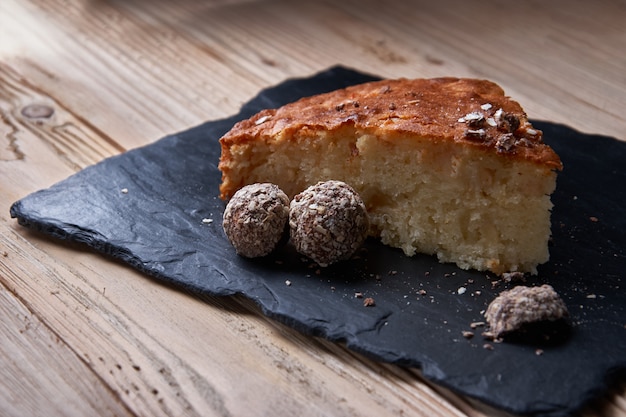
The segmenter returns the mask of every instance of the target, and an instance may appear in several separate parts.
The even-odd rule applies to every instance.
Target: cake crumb
[[[213,219],[207,218],[203,218],[202,221],[203,224],[211,224],[213,221]]]
[[[376,306],[375,301],[373,298],[369,297],[364,299],[363,304],[365,307]]]
[[[363,293],[359,292],[355,292],[354,297],[357,298],[363,298]]]
[[[121,193],[126,194],[129,192],[128,188],[122,188],[120,191]]]
[[[293,283],[289,280],[286,280],[285,282],[286,286],[291,286],[292,284]]]
[[[470,331],[462,331],[463,338],[470,339],[474,337],[474,332]]]

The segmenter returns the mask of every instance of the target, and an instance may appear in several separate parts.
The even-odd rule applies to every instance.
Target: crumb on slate
[[[363,304],[365,307],[376,306],[375,301],[373,298],[369,297],[364,299]]]

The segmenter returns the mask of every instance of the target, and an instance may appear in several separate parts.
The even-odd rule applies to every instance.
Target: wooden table
[[[622,1],[481,2],[453,1],[368,1],[118,0],[0,0],[0,416],[174,416],[327,415],[482,416],[502,413],[424,381],[417,370],[375,363],[336,344],[300,334],[261,315],[253,303],[241,298],[198,297],[164,286],[129,268],[76,245],[57,242],[21,227],[9,216],[9,205],[29,193],[48,186],[93,163],[209,120],[230,115],[261,89],[293,76],[306,76],[338,63],[387,77],[471,76],[492,79],[523,104],[531,118],[563,123],[580,130],[626,139],[626,4]],[[584,411],[584,416],[626,416],[626,383]]]

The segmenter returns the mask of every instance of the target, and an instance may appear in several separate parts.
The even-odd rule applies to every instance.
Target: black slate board
[[[428,256],[408,257],[371,239],[355,259],[318,271],[287,247],[263,260],[248,260],[238,257],[225,238],[220,224],[224,203],[217,198],[220,173],[216,168],[220,152],[217,139],[239,120],[263,108],[274,107],[306,96],[377,78],[337,66],[310,78],[290,80],[260,93],[235,116],[201,125],[98,163],[45,190],[38,191],[13,204],[10,212],[21,224],[62,239],[78,241],[120,259],[155,278],[190,290],[220,296],[242,293],[258,303],[264,313],[303,332],[346,343],[348,347],[376,359],[406,366],[419,366],[430,380],[509,412],[539,416],[567,416],[601,394],[626,371],[626,285],[623,281],[626,267],[625,243],[626,171],[621,167],[626,158],[626,144],[611,138],[583,134],[564,126],[535,120],[534,125],[544,131],[545,139],[560,155],[565,165],[554,196],[552,261],[540,267],[540,276],[529,279],[528,286],[550,282],[562,296],[571,312],[571,327],[550,341],[496,343],[493,350],[484,349],[479,329],[475,338],[467,340],[461,334],[473,321],[482,321],[481,312],[506,284],[492,289],[491,276],[473,271],[464,271]],[[355,292],[376,299],[376,307],[365,307]]]

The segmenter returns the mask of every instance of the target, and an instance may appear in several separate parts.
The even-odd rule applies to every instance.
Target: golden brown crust
[[[532,128],[522,107],[504,94],[503,90],[495,83],[485,80],[450,78],[429,79],[402,79],[371,82],[301,99],[277,109],[264,110],[249,119],[239,122],[220,140],[222,147],[221,169],[227,166],[230,158],[229,146],[255,140],[278,140],[291,138],[294,132],[326,130],[332,132],[346,127],[392,141],[400,135],[427,138],[432,141],[452,141],[464,146],[473,146],[511,158],[533,162],[551,169],[562,170],[562,164],[557,154],[542,141],[542,132]]]

